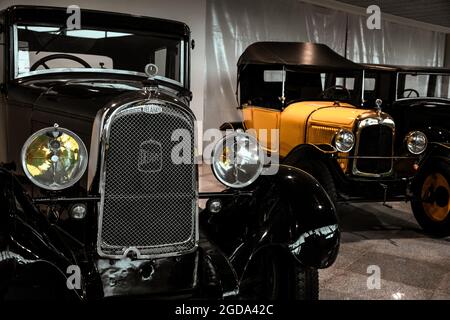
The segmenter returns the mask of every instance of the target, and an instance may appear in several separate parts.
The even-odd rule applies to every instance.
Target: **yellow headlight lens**
[[[55,126],[52,128],[46,128],[38,131],[28,138],[22,149],[22,166],[25,173],[30,180],[39,187],[50,190],[60,190],[71,186],[77,182],[82,176],[86,170],[88,157],[87,151],[85,146],[81,139],[74,133],[66,129]]]

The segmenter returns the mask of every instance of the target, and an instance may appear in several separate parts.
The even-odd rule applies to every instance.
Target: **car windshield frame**
[[[92,68],[69,68],[65,67],[61,68],[55,68],[31,71],[25,73],[19,74],[19,63],[15,61],[19,61],[19,44],[18,27],[24,25],[36,27],[46,27],[58,29],[58,32],[65,29],[65,26],[58,25],[51,23],[46,23],[41,21],[37,21],[32,23],[28,22],[24,23],[15,23],[11,25],[12,36],[10,41],[12,47],[10,60],[11,66],[11,80],[18,80],[33,76],[51,74],[84,73],[124,75],[137,76],[147,78],[145,71],[140,72],[131,70]],[[179,45],[180,51],[178,59],[179,67],[179,81],[171,78],[160,75],[156,76],[159,80],[174,84],[182,87],[187,88],[189,81],[189,40],[181,36],[169,34],[154,33],[146,30],[138,35],[145,35],[159,37],[159,38],[166,37],[173,40],[179,40]],[[112,22],[112,27],[107,29],[105,28],[98,28],[94,25],[90,25],[83,30],[87,30],[107,32],[117,32],[130,33],[130,30],[123,30],[115,28]],[[59,36],[54,32],[55,38]]]
[[[237,82],[237,97],[239,105],[247,104],[246,100],[253,100],[250,93],[254,83],[258,78],[261,83],[279,83],[279,94],[271,98],[285,99],[283,106],[269,108],[276,109],[283,108],[295,102],[308,101],[333,101],[338,100],[343,103],[349,103],[357,107],[362,95],[364,89],[363,86],[364,71],[356,69],[322,68],[317,67],[311,68],[302,66],[265,64],[247,64],[239,70]],[[351,94],[350,99],[331,99],[318,96],[299,97],[295,99],[289,99],[286,90],[290,81],[287,76],[289,73],[294,74],[316,74],[321,80],[321,94],[327,89],[336,85],[337,79],[341,79],[345,81],[352,79],[353,83],[352,89],[345,86]],[[276,76],[277,80],[269,80],[259,79],[261,76],[265,77],[265,71],[270,71],[284,74],[280,77]],[[248,84],[252,81],[252,85]]]
[[[437,72],[415,71],[399,71],[396,76],[395,97],[395,101],[399,101],[411,99],[437,99],[450,100],[450,73],[435,71]],[[423,96],[405,97],[399,97],[400,83],[400,77],[404,74],[403,87],[403,91],[407,89],[412,89],[417,90],[417,88],[406,88],[405,85],[407,75],[416,76],[436,76],[447,77],[449,84],[447,93],[447,97],[440,97],[436,95],[436,87],[434,90],[434,96],[428,96],[429,87],[430,83],[430,78],[428,78],[426,86],[427,95]]]

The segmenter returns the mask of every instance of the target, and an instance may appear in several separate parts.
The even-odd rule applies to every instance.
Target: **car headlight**
[[[336,133],[335,137],[334,142],[336,149],[340,152],[350,152],[353,147],[355,143],[355,139],[354,135],[351,131],[343,129],[341,129]]]
[[[413,131],[409,133],[408,133],[405,139],[407,148],[409,152],[413,154],[418,155],[424,152],[427,146],[428,141],[426,136],[423,132],[419,131]]]
[[[22,149],[21,156],[23,170],[29,179],[36,185],[42,188],[55,191],[70,187],[76,183],[82,176],[87,168],[88,156],[87,150],[82,140],[74,133],[55,124],[55,126],[42,129],[36,132],[27,139]]]
[[[261,173],[263,168],[263,152],[258,143],[254,137],[242,132],[235,132],[224,137],[217,143],[213,151],[212,160],[212,165],[213,173],[220,182],[229,187],[234,188],[241,188],[249,185],[257,179]]]

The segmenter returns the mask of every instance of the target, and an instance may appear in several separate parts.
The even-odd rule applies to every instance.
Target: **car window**
[[[401,81],[398,90],[398,98],[434,97],[441,98],[450,98],[450,75],[446,74],[400,74],[400,79],[404,79],[404,85]]]
[[[354,89],[354,85],[355,79],[353,78],[345,77],[347,78],[341,77],[337,77],[336,80],[335,84],[338,85],[343,86],[349,90],[353,90]]]
[[[62,27],[25,25],[15,25],[14,29],[16,42],[15,47],[15,78],[26,76],[32,73],[62,71],[67,71],[67,68],[79,70],[84,69],[91,69],[88,71],[112,71],[144,74],[145,66],[150,63],[155,64],[158,68],[157,75],[171,79],[182,83],[184,75],[184,52],[185,48],[183,39],[165,37],[148,33],[133,33],[105,30],[88,29],[74,30],[66,30]]]
[[[283,70],[265,70],[264,73],[264,82],[281,82],[286,80],[286,72]]]
[[[375,91],[376,78],[365,78],[364,81],[364,91]]]
[[[436,77],[436,97],[445,98],[449,98],[450,96],[450,76],[448,75],[446,76],[442,75]]]
[[[426,97],[427,95],[427,88],[429,79],[429,75],[411,75],[407,74],[405,80],[405,86],[404,91],[410,90],[414,90],[417,91],[420,97]]]

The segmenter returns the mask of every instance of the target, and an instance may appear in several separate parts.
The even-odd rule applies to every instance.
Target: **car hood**
[[[80,137],[89,150],[94,120],[99,110],[111,106],[112,102],[119,103],[123,97],[140,91],[144,86],[142,77],[128,78],[95,78],[95,74],[88,78],[76,78],[76,75],[48,75],[45,79],[41,77],[16,81],[8,85],[8,99],[12,105],[20,106],[23,111],[23,116],[27,125],[20,130],[21,136],[16,139],[15,145],[22,146],[28,136],[34,132],[46,127],[52,127],[55,123],[62,127],[74,132]],[[19,161],[20,152],[19,147],[11,151],[11,160]],[[165,87],[161,87],[160,92],[166,92]],[[16,117],[20,115],[16,112]]]
[[[116,82],[97,80],[78,80],[67,82],[42,81],[29,84],[35,87],[41,87],[42,93],[35,101],[33,107],[33,112],[37,117],[39,113],[50,113],[55,116],[60,115],[66,117],[88,121],[92,123],[98,110],[106,104],[112,99],[124,93],[142,88],[141,82]]]
[[[283,117],[287,117],[303,122],[303,125],[316,125],[340,128],[347,128],[351,130],[356,119],[363,114],[368,112],[372,112],[372,110],[355,108],[355,106],[345,103],[336,104],[329,101],[315,101],[313,102],[307,101],[292,104],[284,110]]]
[[[356,120],[361,117],[369,116],[375,112],[369,109],[361,109],[346,103],[334,103],[330,101],[304,101],[291,104],[281,114],[283,124],[280,131],[280,154],[285,157],[291,150],[293,145],[297,144],[298,141],[307,141],[307,137],[311,128],[318,129],[324,129],[329,132],[329,128],[336,129],[345,128],[353,131],[353,127]],[[331,143],[327,137],[326,143]],[[323,137],[321,135],[316,137]]]

